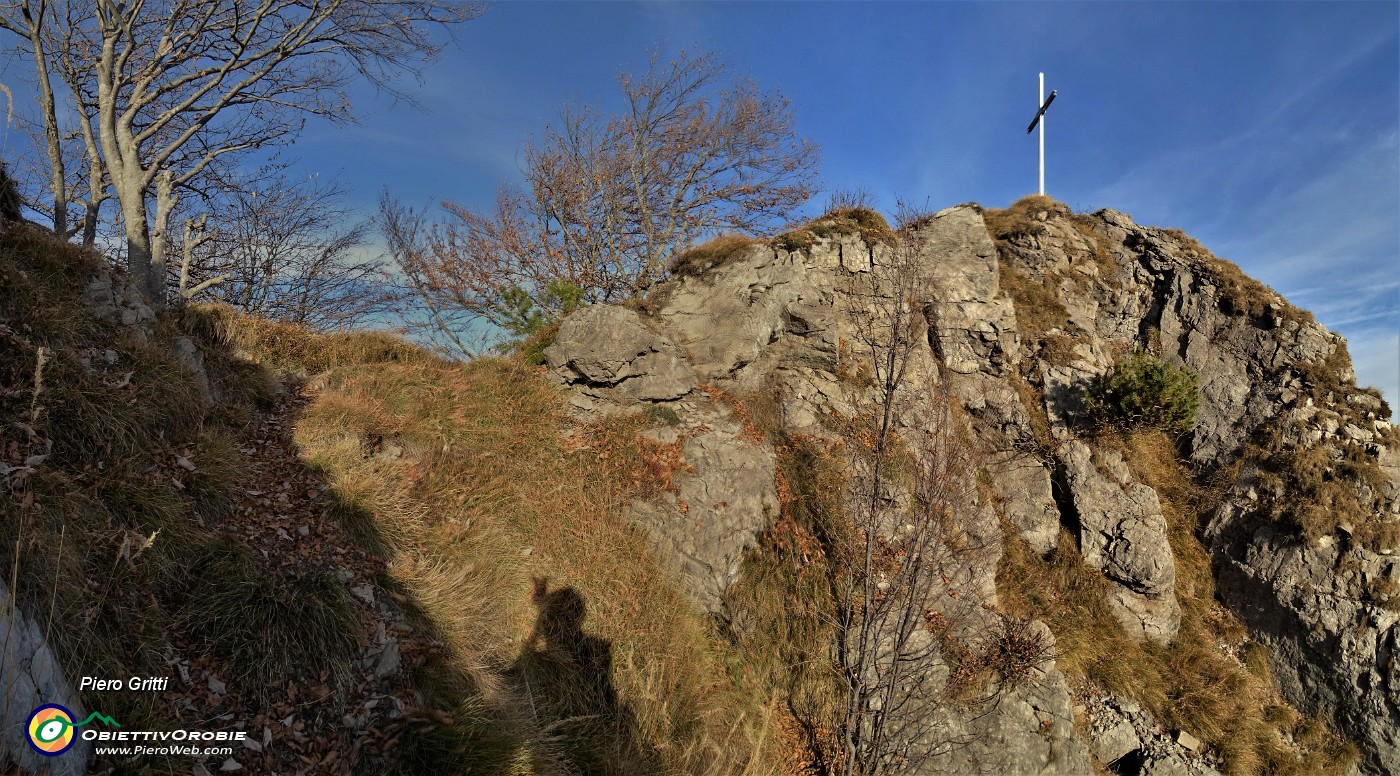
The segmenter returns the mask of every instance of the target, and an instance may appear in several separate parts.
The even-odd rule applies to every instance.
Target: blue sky
[[[719,52],[736,69],[793,100],[800,132],[821,145],[823,181],[830,187],[868,187],[883,210],[892,210],[896,195],[937,207],[968,201],[1003,207],[1036,187],[1036,146],[1024,130],[1035,108],[1038,71],[1059,94],[1047,126],[1047,193],[1081,211],[1113,206],[1142,223],[1182,228],[1348,337],[1360,383],[1381,386],[1393,406],[1400,400],[1400,3],[1117,3],[747,2],[707,3],[496,3],[482,18],[458,30],[458,45],[425,71],[418,111],[365,92],[358,102],[362,123],[350,128],[314,127],[296,147],[303,165],[347,180],[367,207],[382,186],[412,203],[446,198],[486,207],[500,183],[519,179],[517,149],[572,99],[609,109],[618,106],[617,74],[644,68],[648,49],[674,51],[696,45]]]
[[[1360,383],[1378,385],[1400,410],[1400,2],[1367,3],[791,2],[501,2],[456,32],[457,45],[424,71],[417,110],[367,90],[356,95],[357,126],[312,125],[290,153],[305,171],[340,177],[368,213],[382,187],[413,205],[448,199],[486,208],[500,183],[519,181],[518,149],[569,101],[582,100],[605,110],[618,106],[617,74],[644,68],[648,50],[675,51],[697,45],[720,53],[736,69],[793,100],[800,133],[822,145],[822,174],[827,187],[867,187],[887,212],[897,196],[938,207],[969,201],[1003,207],[1036,187],[1036,146],[1024,130],[1036,106],[1037,71],[1058,94],[1047,125],[1047,193],[1081,211],[1113,206],[1142,223],[1182,228],[1348,337]]]

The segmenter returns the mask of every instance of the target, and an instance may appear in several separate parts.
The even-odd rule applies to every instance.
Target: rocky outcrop
[[[1102,572],[1113,585],[1109,603],[1115,616],[1132,636],[1166,644],[1174,638],[1180,623],[1180,608],[1175,596],[1176,567],[1166,533],[1167,527],[1156,492],[1135,480],[1118,452],[1101,449],[1096,457],[1087,445],[1073,439],[1060,448],[1060,458],[1066,470],[1079,526],[1079,546],[1086,564]]]
[[[653,401],[680,398],[697,385],[692,371],[684,362],[684,356],[674,343],[651,329],[636,312],[615,306],[596,305],[584,309],[571,318],[545,353],[550,367],[570,375],[569,381],[581,384],[589,392],[603,392],[624,399]]]
[[[940,211],[907,238],[915,242],[918,253],[928,259],[930,286],[924,296],[930,329],[930,341],[941,365],[960,374],[986,373],[1001,376],[1019,357],[1019,339],[1013,306],[1010,299],[1000,294],[995,245],[988,234],[980,214],[972,207],[956,207]]]
[[[776,518],[779,508],[774,482],[774,460],[771,452],[742,438],[743,428],[731,419],[707,412],[703,430],[695,426],[682,443],[682,451],[689,470],[675,475],[675,491],[654,502],[636,502],[629,507],[629,519],[647,529],[660,556],[671,559],[668,566],[676,571],[683,587],[711,613],[722,613],[722,594],[738,579],[744,551],[753,544],[754,538]]]
[[[1092,748],[1098,760],[1108,766],[1110,772],[1135,776],[1219,776],[1219,772],[1201,756],[1199,741],[1187,731],[1176,731],[1174,735],[1161,727],[1157,720],[1132,699],[1109,695],[1092,697],[1086,709],[1090,722]]]
[[[949,739],[955,742],[946,753],[930,762],[923,772],[931,774],[1054,774],[1069,776],[1093,773],[1088,748],[1074,730],[1074,713],[1065,679],[1050,660],[1036,669],[1028,681],[998,698],[993,712],[954,719],[955,734]],[[1053,650],[1053,637],[1042,623],[1034,624]],[[1039,731],[1040,735],[1028,736],[1026,731]]]
[[[154,314],[143,298],[136,284],[123,274],[112,272],[103,272],[90,279],[83,291],[84,302],[93,316],[105,322],[125,326],[137,326],[153,320]]]
[[[1207,530],[1215,555],[1220,598],[1250,627],[1251,636],[1269,648],[1271,672],[1286,698],[1301,709],[1336,719],[1347,733],[1362,743],[1368,757],[1366,772],[1387,774],[1400,764],[1400,610],[1384,592],[1396,590],[1400,574],[1400,557],[1355,546],[1348,536],[1325,537],[1316,545],[1309,545],[1271,524],[1256,524],[1234,503],[1221,508]]]
[[[1059,511],[1054,501],[1051,474],[1038,459],[1031,455],[1012,451],[998,453],[990,458],[986,468],[1004,501],[1002,511],[1016,529],[1019,536],[1038,554],[1047,555],[1057,548],[1061,526]]]
[[[1002,537],[999,517],[1039,555],[1055,552],[1067,530],[1085,564],[1105,577],[1111,610],[1129,636],[1165,645],[1175,638],[1182,618],[1163,502],[1118,453],[1094,439],[1081,402],[1086,382],[1138,345],[1200,375],[1201,401],[1195,428],[1179,450],[1203,476],[1238,472],[1200,537],[1213,558],[1219,595],[1268,649],[1280,691],[1303,711],[1323,713],[1362,745],[1367,774],[1400,770],[1400,625],[1400,558],[1400,455],[1378,399],[1356,389],[1341,339],[1178,232],[1143,227],[1114,210],[1074,217],[1062,206],[1046,206],[993,235],[977,206],[956,206],[924,218],[897,243],[836,233],[795,251],[757,242],[656,290],[640,312],[618,307],[588,307],[565,320],[547,356],[552,374],[573,390],[575,406],[588,413],[631,411],[661,403],[681,418],[673,431],[692,470],[678,478],[675,493],[631,509],[694,598],[723,618],[723,592],[740,575],[742,555],[777,512],[773,452],[712,396],[773,396],[777,425],[788,435],[836,439],[832,418],[854,418],[868,406],[872,375],[857,323],[891,298],[873,277],[913,253],[918,279],[909,293],[921,311],[928,344],[911,353],[907,383],[955,397],[958,429],[982,455],[982,480],[959,501],[965,542],[991,550],[972,554],[958,584],[978,606],[996,606],[995,569]],[[1009,694],[985,720],[942,719],[975,742],[940,765],[947,772],[1082,773],[1087,751],[1068,722],[1068,692],[1051,662],[1020,695]],[[1340,482],[1353,511],[1303,536],[1286,503],[1320,496],[1293,492],[1278,465],[1307,458],[1322,481]],[[1114,722],[1093,741],[1100,761],[1138,751],[1144,773],[1209,772],[1151,748],[1140,730]],[[892,425],[912,446],[931,421],[901,404]]]
[[[57,704],[71,712],[71,723],[82,723],[89,714],[64,674],[47,642],[42,625],[11,606],[13,600],[6,584],[0,581],[0,642],[5,646],[0,655],[0,685],[4,695],[0,710],[0,753],[19,765],[26,774],[48,773],[54,776],[79,776],[88,772],[87,764],[92,754],[92,744],[75,735],[72,747],[61,755],[50,757],[40,753],[29,743],[28,722],[33,711],[46,704]]]

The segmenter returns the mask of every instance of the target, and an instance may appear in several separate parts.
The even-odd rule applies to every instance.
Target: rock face
[[[84,301],[94,316],[103,321],[124,326],[134,326],[148,322],[154,318],[154,314],[141,295],[139,289],[124,274],[102,273],[92,278],[84,288]]]
[[[1061,448],[1061,459],[1066,469],[1079,524],[1080,549],[1086,563],[1104,574],[1115,585],[1110,601],[1114,615],[1131,635],[1165,644],[1174,638],[1180,623],[1180,609],[1175,597],[1175,565],[1159,500],[1154,490],[1135,481],[1118,452],[1101,450],[1097,462],[1088,445],[1072,439]]]
[[[1110,609],[1130,637],[1170,645],[1181,623],[1177,571],[1161,499],[1118,453],[1097,441],[1084,416],[1083,386],[1137,345],[1200,375],[1201,400],[1195,428],[1179,449],[1200,472],[1230,475],[1200,539],[1213,559],[1218,595],[1267,649],[1279,689],[1299,710],[1325,715],[1362,747],[1364,773],[1400,772],[1400,555],[1400,451],[1378,398],[1356,389],[1341,339],[1178,232],[1142,227],[1114,210],[1073,217],[1061,206],[1047,205],[1011,228],[993,227],[977,206],[952,207],[922,220],[895,242],[833,233],[798,251],[754,243],[697,275],[678,278],[655,290],[642,313],[618,307],[591,306],[567,318],[546,354],[552,374],[574,391],[574,404],[583,414],[665,409],[680,419],[671,430],[692,470],[678,477],[674,494],[630,508],[688,592],[723,621],[725,590],[741,577],[744,553],[779,514],[773,451],[715,396],[772,395],[777,426],[788,436],[836,440],[833,421],[864,412],[875,380],[858,324],[893,298],[875,280],[912,254],[918,280],[906,290],[924,328],[906,369],[907,383],[954,396],[957,418],[936,422],[901,405],[892,418],[893,431],[913,446],[937,423],[952,423],[983,456],[979,484],[964,483],[958,516],[965,543],[982,547],[954,577],[973,607],[996,607],[995,570],[1002,542],[1023,540],[1042,556],[1073,540],[1085,565],[1104,575]],[[940,760],[935,773],[1084,773],[1092,755],[1073,727],[1069,689],[1051,660],[985,717],[964,719],[944,711],[938,723],[973,742]],[[1206,773],[1200,761],[1157,746],[1121,703],[1116,718],[1094,728],[1092,756],[1102,764],[1138,752],[1137,773]],[[1314,485],[1299,484],[1307,471],[1320,472]],[[999,517],[1020,537],[1003,536]]]
[[[587,308],[571,318],[552,346],[546,350],[546,357],[551,367],[571,373],[572,381],[597,390],[608,390],[628,399],[652,401],[677,398],[689,392],[696,384],[692,370],[684,364],[683,354],[670,340],[649,328],[637,313],[620,307],[598,305]]]
[[[721,596],[738,578],[744,550],[777,515],[779,508],[774,482],[773,456],[767,451],[741,438],[742,430],[735,422],[716,417],[709,420],[712,427],[686,437],[681,450],[691,470],[677,475],[675,494],[667,494],[660,503],[638,502],[630,506],[632,520],[648,529],[660,555],[670,557],[685,589],[710,612],[721,613]]]
[[[49,773],[53,776],[79,776],[88,772],[87,764],[92,754],[92,744],[76,736],[71,748],[61,755],[52,757],[42,755],[30,744],[27,726],[31,713],[44,704],[58,704],[72,713],[72,722],[83,722],[88,713],[47,645],[43,627],[24,614],[9,607],[10,593],[5,583],[0,581],[0,601],[6,602],[0,616],[0,641],[6,645],[0,665],[0,685],[5,688],[4,702],[0,709],[0,754],[17,763],[28,773]]]
[[[970,207],[957,207],[939,211],[925,228],[920,229],[910,237],[918,243],[918,251],[930,260],[932,286],[927,295],[927,310],[934,352],[947,369],[961,374],[986,373],[1000,376],[1019,355],[1017,326],[1011,301],[1000,294],[996,250],[979,213]]]
[[[999,699],[993,712],[958,720],[955,740],[960,743],[945,755],[930,762],[922,772],[933,774],[1059,774],[1065,776],[1092,773],[1088,748],[1075,732],[1073,708],[1067,701],[1069,693],[1063,676],[1051,661],[1038,668],[1030,680]],[[1047,626],[1035,623],[1045,634],[1049,644],[1054,645]],[[1039,731],[1040,735],[1028,736],[1026,731]]]

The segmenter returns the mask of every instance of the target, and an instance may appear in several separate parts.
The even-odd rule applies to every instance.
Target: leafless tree
[[[30,119],[23,113],[19,115],[20,123],[35,136],[36,145],[43,150],[44,162],[38,172],[51,196],[47,202],[34,201],[34,206],[51,218],[55,233],[68,237],[72,236],[68,208],[82,182],[74,180],[70,170],[74,165],[71,131],[66,133],[59,120],[59,96],[56,92],[54,67],[60,60],[55,51],[62,43],[55,37],[54,6],[47,0],[10,1],[0,6],[0,27],[21,38],[21,53],[28,56],[34,65],[33,81],[38,105],[38,119]]]
[[[164,304],[171,222],[182,192],[197,188],[202,175],[215,163],[274,145],[296,135],[307,115],[342,121],[351,119],[346,89],[356,76],[388,89],[392,78],[440,51],[430,28],[470,20],[481,13],[480,5],[460,0],[253,0],[14,0],[5,8],[6,28],[30,42],[44,90],[57,62],[78,115],[92,120],[82,135],[118,203],[124,228],[128,266],[152,304]],[[53,185],[56,212],[68,198]]]
[[[13,180],[8,173],[4,163],[0,161],[0,222],[18,220],[21,216],[21,209],[22,203]]]
[[[207,217],[186,219],[176,244],[182,256],[178,286],[182,299],[202,294],[254,315],[324,330],[346,328],[388,309],[387,282],[380,259],[368,249],[369,222],[356,220],[349,207],[343,204],[344,189],[336,183],[312,178],[293,183],[280,174],[253,187],[239,187],[220,199],[213,224]]]
[[[977,499],[975,484],[976,461],[950,395],[926,373],[910,374],[921,351],[929,347],[924,309],[930,284],[926,259],[906,230],[896,246],[866,272],[854,274],[846,294],[855,326],[856,347],[869,362],[872,385],[869,402],[852,419],[845,435],[851,484],[849,514],[854,532],[832,580],[836,633],[835,657],[845,706],[838,710],[837,753],[829,770],[851,776],[917,771],[962,743],[947,724],[954,706],[964,715],[984,713],[997,693],[1048,656],[1011,619],[994,619],[981,606],[973,582],[980,564],[989,563],[989,543],[968,529]],[[900,212],[900,223],[918,223],[917,213]],[[1003,624],[1016,633],[1008,641],[997,634]]]
[[[430,225],[417,213],[415,228],[391,222],[414,212],[388,199],[382,212],[386,230],[402,235],[413,233],[422,240],[395,253],[401,269],[420,294],[420,305],[435,320],[459,317],[508,326],[523,304],[557,315],[561,283],[580,292],[585,302],[617,301],[642,290],[664,276],[669,259],[702,236],[722,230],[757,231],[779,222],[813,194],[817,158],[813,145],[796,137],[790,103],[775,92],[763,92],[750,80],[734,78],[712,53],[688,53],[666,63],[654,55],[645,75],[620,77],[626,107],[620,115],[605,118],[587,107],[567,107],[538,143],[532,142],[523,151],[526,188],[503,187],[490,213],[447,202],[447,223]]]

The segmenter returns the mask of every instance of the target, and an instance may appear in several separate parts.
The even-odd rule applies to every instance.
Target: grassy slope
[[[0,236],[0,450],[10,465],[50,452],[32,475],[9,477],[1,494],[0,573],[15,578],[18,604],[47,625],[69,676],[171,675],[171,655],[193,671],[193,685],[163,694],[89,693],[82,700],[138,730],[196,721],[233,710],[238,718],[296,713],[298,729],[280,729],[267,758],[241,753],[246,773],[293,767],[293,736],[329,742],[313,754],[327,773],[358,757],[353,773],[388,767],[423,773],[771,773],[779,770],[762,700],[729,678],[737,662],[659,570],[642,536],[624,524],[619,509],[629,498],[666,487],[679,462],[678,450],[641,441],[639,418],[580,429],[564,420],[560,396],[537,371],[509,359],[454,366],[383,334],[319,336],[206,308],[159,319],[150,342],[86,317],[80,286],[101,264],[100,258],[23,229]],[[413,686],[372,686],[405,702],[406,715],[384,729],[374,754],[352,748],[340,717],[365,699],[358,650],[375,640],[376,614],[346,593],[357,583],[393,597],[417,624],[417,636],[399,635]],[[278,555],[277,523],[249,523],[272,499],[248,501],[247,491],[280,484],[311,514],[308,557]],[[167,343],[182,331],[199,342],[221,402],[207,411]],[[188,760],[113,763],[121,773],[188,773]],[[357,576],[344,582],[319,561],[328,546]],[[274,371],[318,376],[279,395]],[[229,688],[216,696],[203,688],[206,675],[226,679]],[[41,346],[47,360],[36,379]]]
[[[281,368],[328,369],[314,382],[315,400],[301,420],[296,438],[308,461],[327,473],[342,501],[342,514],[365,545],[376,547],[388,563],[386,584],[403,592],[442,638],[444,649],[417,673],[437,718],[456,724],[424,727],[411,738],[409,760],[423,772],[491,772],[550,773],[578,767],[609,773],[772,773],[765,710],[753,695],[744,693],[727,677],[725,654],[698,611],[666,579],[640,533],[624,524],[621,509],[630,499],[665,488],[680,462],[678,447],[653,444],[637,436],[645,423],[638,417],[578,428],[565,419],[560,396],[539,371],[514,360],[481,359],[466,365],[443,363],[420,351],[404,350],[386,362],[375,357],[399,345],[369,337],[316,337],[289,327],[224,316],[221,328],[240,350]],[[366,454],[370,439],[380,453]]]

